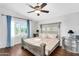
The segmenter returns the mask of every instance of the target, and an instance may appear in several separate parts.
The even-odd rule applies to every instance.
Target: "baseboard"
[[[3,47],[0,47],[1,48],[6,48],[6,46],[1,46]]]

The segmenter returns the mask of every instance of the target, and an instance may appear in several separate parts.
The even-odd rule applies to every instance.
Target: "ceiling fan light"
[[[40,13],[40,11],[38,10],[36,10],[35,13]]]

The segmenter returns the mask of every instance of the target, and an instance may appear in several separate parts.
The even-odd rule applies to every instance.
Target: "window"
[[[22,20],[16,19],[18,20],[12,20],[11,24],[11,28],[12,32],[11,30],[12,34],[12,37],[19,36],[27,36],[27,29],[28,31],[27,26],[27,21],[26,20]]]
[[[27,32],[27,26],[26,28],[27,24],[26,23],[22,24],[20,23],[16,23],[15,26],[15,34],[17,35],[26,34]]]

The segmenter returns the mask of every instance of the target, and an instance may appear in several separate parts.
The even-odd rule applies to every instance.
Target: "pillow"
[[[52,39],[57,37],[57,34],[48,34],[47,38],[48,38]]]
[[[47,34],[46,33],[42,33],[38,35],[40,36],[38,37],[43,38],[47,38]]]

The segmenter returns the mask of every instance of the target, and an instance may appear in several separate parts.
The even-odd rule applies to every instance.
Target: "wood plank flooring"
[[[22,49],[20,44],[18,44],[10,48],[4,48],[0,49],[0,56],[34,56],[32,53],[25,49]],[[79,54],[73,53],[70,52],[65,50],[60,47],[57,47],[54,52],[52,52],[50,56],[79,56]]]

